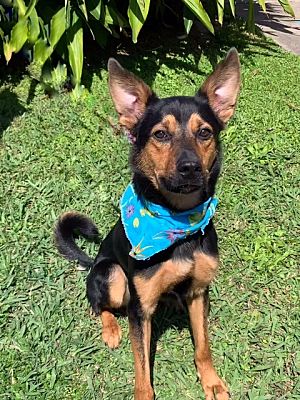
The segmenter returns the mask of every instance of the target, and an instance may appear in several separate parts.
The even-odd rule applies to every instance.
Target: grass
[[[83,100],[76,103],[66,94],[48,100],[38,85],[32,96],[32,84],[27,76],[7,75],[1,85],[0,122],[3,132],[1,149],[0,288],[0,399],[132,399],[133,365],[126,318],[120,320],[123,331],[122,346],[113,352],[101,343],[101,328],[98,320],[90,318],[85,293],[85,276],[57,254],[52,241],[53,224],[62,211],[73,209],[86,213],[96,221],[102,235],[106,234],[118,216],[118,200],[130,177],[127,162],[129,143],[111,130],[108,117],[116,118],[108,93],[106,72],[99,67],[85,70],[85,81],[90,90]],[[220,202],[216,218],[221,250],[221,266],[219,275],[211,289],[210,333],[216,368],[229,385],[233,399],[265,400],[270,399],[299,399],[300,384],[296,369],[299,365],[299,283],[297,279],[299,264],[299,219],[300,107],[299,80],[300,58],[284,52],[269,42],[233,33],[200,52],[195,44],[165,42],[165,47],[145,46],[143,50],[133,50],[130,57],[123,55],[118,57],[128,68],[140,74],[162,97],[178,94],[192,95],[212,68],[218,56],[235,43],[242,57],[243,85],[236,116],[222,136],[224,151],[224,167],[218,187]],[[157,340],[154,373],[154,384],[158,399],[203,399],[203,393],[197,381],[193,360],[193,351],[186,315],[164,311],[154,323]],[[91,254],[96,254],[96,246],[84,244]]]

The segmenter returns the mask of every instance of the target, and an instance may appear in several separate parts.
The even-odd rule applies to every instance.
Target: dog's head
[[[108,63],[110,92],[116,109],[119,115],[119,123],[126,128],[134,139],[132,151],[132,166],[134,174],[134,183],[138,186],[137,190],[147,196],[147,192],[154,192],[170,206],[177,209],[189,209],[204,201],[213,194],[215,185],[220,169],[220,152],[218,140],[218,135],[234,112],[240,86],[240,66],[238,54],[235,49],[231,49],[226,57],[206,80],[194,97],[174,97],[159,99],[143,81],[125,69],[114,59],[110,59]]]

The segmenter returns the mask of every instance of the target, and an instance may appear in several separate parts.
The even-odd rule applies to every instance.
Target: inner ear
[[[108,62],[109,82],[109,86],[112,99],[119,116],[119,124],[130,130],[134,127],[143,114],[146,108],[148,102],[153,93],[147,84],[146,84],[139,78],[125,69],[114,59],[110,58]]]
[[[206,80],[198,93],[207,97],[210,107],[224,124],[233,116],[240,88],[240,63],[238,54],[235,48],[232,48],[228,53],[225,59],[218,65],[214,71]]]

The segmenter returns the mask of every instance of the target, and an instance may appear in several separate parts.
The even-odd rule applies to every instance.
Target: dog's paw
[[[213,374],[207,379],[203,382],[202,380],[202,384],[205,395],[205,400],[229,400],[230,398],[229,390],[228,389],[224,383],[218,376]]]
[[[114,349],[118,347],[120,343],[122,335],[122,332],[117,320],[115,320],[110,322],[110,324],[103,326],[102,331],[102,338],[104,342],[109,348]]]

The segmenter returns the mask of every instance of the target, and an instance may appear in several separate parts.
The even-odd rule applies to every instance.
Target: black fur
[[[193,202],[197,205],[204,202],[215,194],[215,188],[221,166],[221,150],[218,136],[225,124],[217,116],[219,103],[215,112],[205,93],[205,88],[192,97],[180,96],[160,99],[139,79],[135,80],[134,76],[122,68],[115,60],[109,60],[111,93],[116,105],[118,97],[128,90],[127,94],[116,106],[121,119],[123,110],[125,113],[125,123],[132,124],[126,118],[131,118],[135,106],[141,106],[137,101],[124,107],[124,102],[130,100],[143,90],[148,96],[142,114],[138,114],[137,122],[130,131],[135,140],[131,150],[130,161],[132,172],[132,180],[136,193],[147,200],[167,207],[174,211],[191,208],[183,205],[186,199],[190,199],[186,204]],[[59,252],[71,260],[76,260],[85,267],[91,268],[87,278],[87,297],[92,308],[96,314],[101,314],[101,311],[110,309],[110,278],[115,267],[123,270],[130,295],[127,310],[131,329],[143,366],[145,366],[145,353],[143,349],[143,324],[147,319],[135,282],[137,278],[142,277],[144,286],[158,273],[166,261],[173,261],[172,265],[193,265],[198,253],[210,256],[216,260],[218,256],[217,236],[212,220],[207,227],[203,235],[199,232],[175,243],[167,249],[156,254],[148,260],[139,261],[129,256],[130,246],[120,219],[101,244],[98,254],[94,261],[81,250],[75,243],[76,232],[92,240],[98,235],[97,227],[89,218],[79,214],[70,213],[62,216],[55,229],[55,239]],[[156,177],[156,182],[141,162],[143,151],[150,140],[156,140],[152,127],[161,123],[166,115],[174,116],[181,132],[170,135],[170,147],[177,143],[176,151],[168,153],[177,158],[173,162],[174,167],[163,176]],[[205,170],[198,151],[199,140],[207,140],[193,132],[187,134],[189,120],[192,114],[198,114],[212,129],[209,138],[214,140],[215,148],[212,153],[214,158]],[[171,292],[184,301],[192,302],[204,289],[205,309],[208,308],[208,285],[205,280],[201,281],[195,293],[195,282],[199,282],[187,273],[181,281],[176,280]],[[223,63],[217,71],[217,86],[210,89],[216,91],[224,80],[229,79],[231,70],[239,85],[239,65],[237,53],[232,49]],[[225,113],[233,106],[238,92],[224,108]],[[224,79],[220,80],[220,72],[225,65]],[[147,400],[153,398],[148,384]],[[182,165],[192,165],[187,174]],[[120,93],[116,93],[115,84],[120,86]],[[223,88],[217,93],[225,93]],[[227,69],[229,63],[231,69]],[[206,286],[201,287],[202,282]]]
[[[90,268],[95,261],[91,258],[78,247],[75,241],[76,236],[80,235],[86,238],[86,239],[94,241],[98,239],[99,234],[96,225],[88,217],[78,214],[72,213],[68,213],[61,216],[55,228],[55,232],[54,233],[56,245],[59,252],[66,258],[73,261],[78,261],[80,265],[86,268]]]

